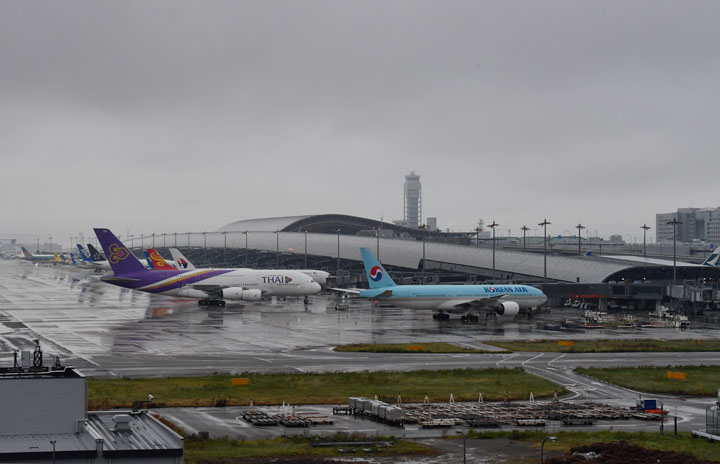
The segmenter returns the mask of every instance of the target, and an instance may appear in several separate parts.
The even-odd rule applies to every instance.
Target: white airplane
[[[321,292],[320,285],[304,274],[296,271],[273,270],[233,269],[161,270],[149,271],[139,261],[110,230],[96,227],[95,231],[115,275],[103,276],[100,280],[122,287],[152,293],[180,297],[198,298],[200,304],[225,306],[225,300],[244,301],[258,301],[265,297],[280,296],[304,296],[307,303],[307,296]]]
[[[326,285],[327,281],[331,274],[325,271],[308,269],[301,269],[297,272],[301,272],[309,277],[322,286]],[[176,263],[179,269],[183,269],[192,270],[197,268],[176,248],[170,248],[170,252]]]
[[[58,253],[48,254],[33,254],[28,251],[25,247],[21,247],[23,255],[22,259],[30,261],[58,262],[58,263],[62,261]]]

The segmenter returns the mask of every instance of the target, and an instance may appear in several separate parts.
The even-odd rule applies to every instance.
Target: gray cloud
[[[402,216],[402,176],[413,168],[422,175],[425,213],[461,229],[472,228],[477,218],[494,219],[517,234],[521,224],[535,224],[547,215],[561,233],[581,220],[603,234],[640,235],[639,224],[654,222],[654,214],[686,206],[719,206],[713,175],[720,138],[720,34],[716,26],[720,4],[712,1],[528,1],[388,1],[219,2],[137,1],[106,3],[90,2],[0,2],[0,149],[3,171],[0,196],[8,230],[69,235],[99,225],[137,232],[214,229],[237,218],[335,212],[390,219]]]

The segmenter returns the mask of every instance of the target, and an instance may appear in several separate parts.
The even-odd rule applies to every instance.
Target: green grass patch
[[[559,344],[559,340],[519,341],[514,342],[496,341],[489,341],[485,343],[512,351],[541,352],[564,352],[575,353],[598,352],[705,352],[720,351],[720,340],[711,339],[693,340],[630,339],[626,340],[563,340],[575,342],[573,346],[564,346]]]
[[[560,431],[552,433],[537,431],[525,431],[515,430],[511,431],[493,431],[483,432],[469,431],[465,437],[481,439],[504,438],[526,442],[539,448],[544,438],[548,436],[555,436],[558,440],[554,442],[548,440],[545,444],[545,450],[569,451],[573,447],[602,442],[604,443],[624,441],[628,443],[650,449],[690,454],[702,460],[720,461],[720,456],[717,443],[695,438],[689,433],[679,433],[677,436],[666,432],[663,436],[656,432],[624,432],[611,430],[590,432],[570,432]]]
[[[536,398],[552,396],[555,391],[561,394],[566,392],[563,388],[547,380],[527,373],[521,368],[496,368],[492,369],[456,369],[452,370],[396,372],[390,371],[342,373],[281,373],[267,374],[245,373],[235,376],[249,379],[249,386],[231,386],[231,376],[219,375],[201,377],[120,379],[88,379],[88,401],[90,409],[104,409],[131,406],[133,400],[144,399],[149,393],[155,397],[154,404],[158,407],[175,407],[248,405],[252,397],[255,405],[276,405],[284,402],[292,404],[345,404],[349,396],[375,397],[394,403],[400,394],[404,402],[422,402],[426,393],[431,401],[448,401],[450,394],[458,401],[476,401],[480,392],[486,400],[500,400],[507,394],[513,400],[527,399],[531,391]]]
[[[715,396],[720,382],[720,366],[673,366],[671,367],[607,368],[576,368],[575,372],[593,377],[607,382],[642,392],[697,396]],[[686,373],[687,377],[686,381],[670,379],[666,376],[667,371]]]
[[[343,456],[363,457],[378,456],[392,456],[428,454],[433,452],[432,448],[416,442],[405,440],[400,440],[393,437],[367,437],[355,436],[348,439],[335,439],[331,438],[322,441],[357,441],[390,442],[392,446],[372,447],[365,446],[355,447],[340,445],[336,447],[314,447],[310,439],[300,436],[293,436],[259,440],[237,440],[225,439],[197,440],[189,439],[185,442],[184,453],[184,462],[189,463],[229,463],[241,458],[266,458],[286,456],[316,456],[320,457]]]
[[[428,353],[498,353],[498,351],[492,351],[462,347],[448,343],[440,342],[432,342],[428,343],[408,343],[386,344],[353,344],[336,346],[333,351],[342,352],[362,352],[385,353],[411,353],[415,352]],[[500,354],[505,351],[499,351]]]

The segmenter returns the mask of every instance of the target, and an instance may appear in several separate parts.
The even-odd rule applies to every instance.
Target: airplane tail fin
[[[147,258],[152,265],[153,269],[158,270],[174,270],[176,269],[170,264],[155,250],[155,249],[151,248],[146,250],[146,254]]]
[[[195,270],[197,268],[176,248],[170,248],[170,252],[177,265],[179,269],[191,270]]]
[[[720,246],[718,247],[717,247],[703,263],[704,266],[720,267]]]
[[[53,261],[56,263],[58,263],[62,262],[62,259],[59,253],[58,252],[54,252],[54,257]]]
[[[85,249],[81,244],[76,244],[77,247],[80,253],[81,258],[83,262],[91,263],[94,261],[93,260]]]
[[[77,262],[76,261],[73,253],[70,253],[70,256],[71,262],[73,265],[77,265]]]
[[[93,261],[104,261],[107,259],[91,244],[87,244],[88,249],[91,257]]]
[[[117,275],[138,272],[148,272],[140,262],[109,229],[99,228],[95,228],[94,230],[107,258],[113,272]]]
[[[33,255],[24,247],[21,247],[21,249],[25,258],[29,259],[32,258]]]
[[[389,274],[375,257],[369,249],[365,248],[360,248],[364,266],[370,289],[396,286],[396,284],[389,275]]]
[[[148,250],[146,248],[143,253],[145,257],[145,259],[149,267],[149,269],[155,269],[154,264],[151,258]]]

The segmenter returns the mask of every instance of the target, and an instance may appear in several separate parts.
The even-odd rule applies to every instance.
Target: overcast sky
[[[516,234],[524,223],[533,228],[547,216],[553,235],[571,231],[579,221],[603,236],[615,233],[642,238],[641,224],[655,225],[655,214],[689,206],[720,206],[720,27],[720,0],[522,1],[147,1],[7,1],[0,2],[0,215],[0,233],[52,234],[54,241],[100,226],[133,233],[213,230],[238,219],[305,214],[341,213],[388,220],[402,218],[404,175],[415,169],[423,183],[423,216],[437,216],[441,228],[471,229],[480,217]]]

